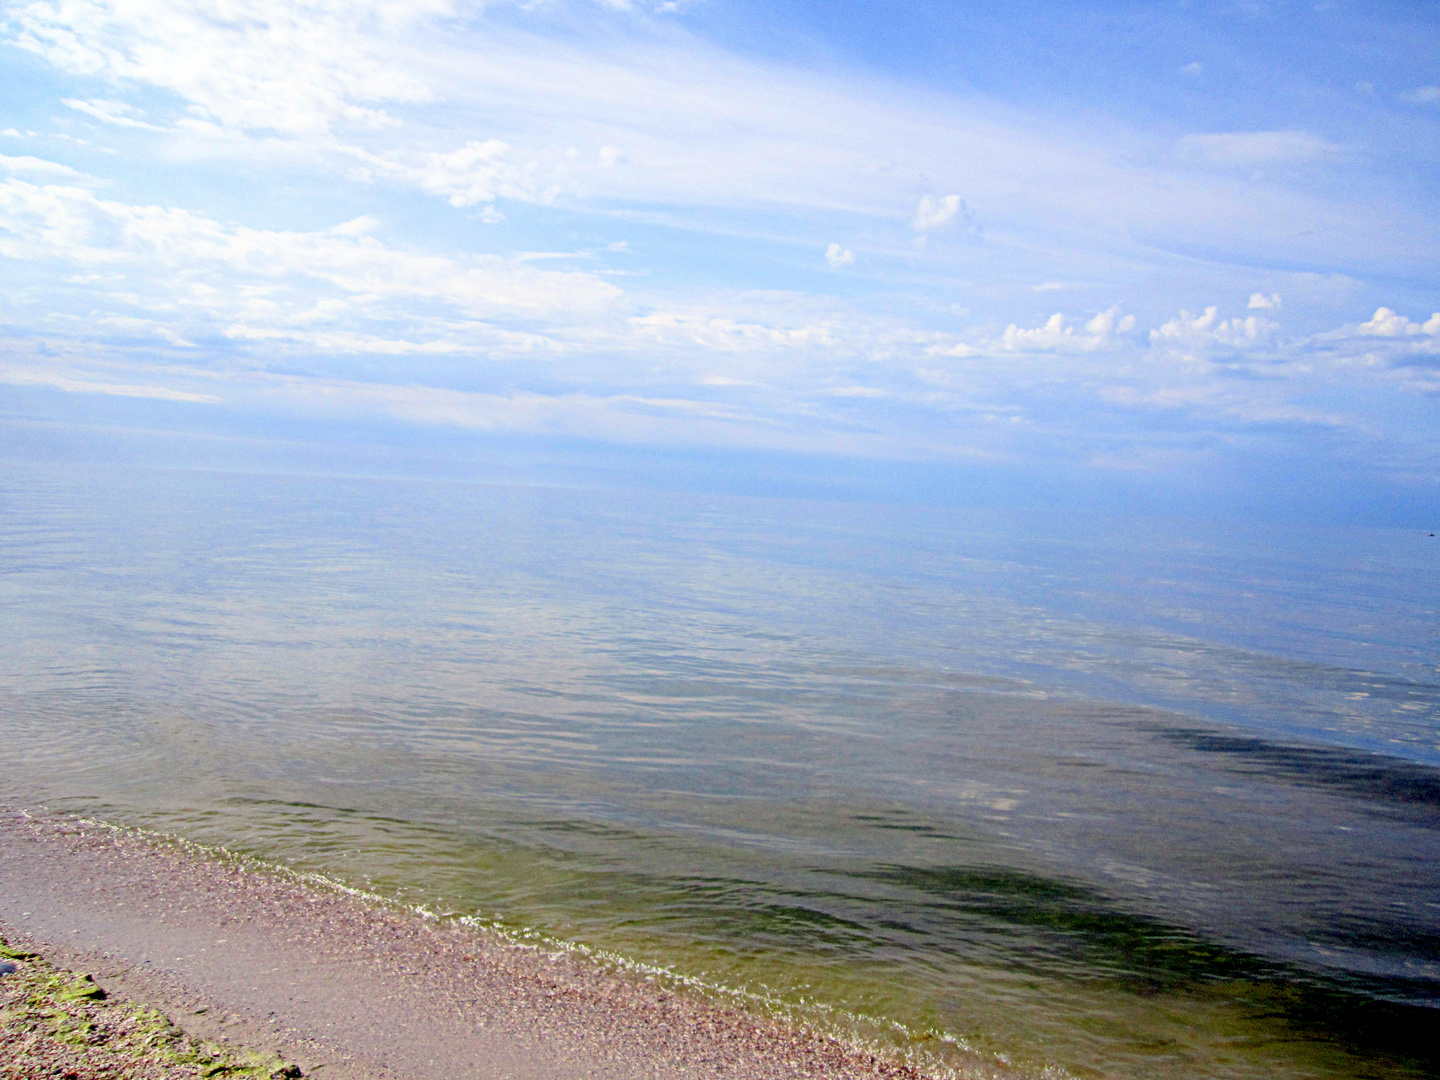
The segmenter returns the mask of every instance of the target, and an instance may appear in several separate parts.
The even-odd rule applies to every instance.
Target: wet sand
[[[630,972],[616,971],[574,955],[519,947],[497,936],[422,918],[334,890],[156,840],[30,809],[0,808],[0,934],[75,970],[88,970],[105,989],[155,1005],[192,1034],[278,1054],[310,1075],[337,1079],[494,1080],[799,1080],[921,1080],[926,1074],[821,1036],[699,1001]]]

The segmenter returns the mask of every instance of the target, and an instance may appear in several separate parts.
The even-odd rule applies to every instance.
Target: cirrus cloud
[[[1332,159],[1343,153],[1342,147],[1312,134],[1300,131],[1257,131],[1186,135],[1176,143],[1176,156],[1182,163],[1220,169],[1250,169],[1281,165],[1304,165]]]
[[[384,39],[419,19],[449,13],[448,0],[352,0],[342,3],[319,0],[172,0],[157,5],[146,0],[35,0],[13,11],[14,42],[66,72],[140,82],[168,90],[190,103],[191,117],[247,130],[271,129],[288,134],[322,134],[339,125],[377,126],[394,122],[376,104],[429,100],[434,94],[429,86],[385,57]],[[125,123],[125,108],[91,102],[90,107],[109,123]]]

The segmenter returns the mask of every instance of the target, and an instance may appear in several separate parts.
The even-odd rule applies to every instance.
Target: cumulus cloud
[[[1176,156],[1182,163],[1220,169],[1252,169],[1270,166],[1301,165],[1333,159],[1342,153],[1342,147],[1304,131],[1280,131],[1239,132],[1189,135],[1177,140]]]
[[[77,78],[74,95],[110,118],[165,127],[176,159],[292,154],[353,180],[405,180],[440,198],[490,205],[486,196],[581,203],[606,213],[624,201],[708,231],[713,208],[845,209],[884,219],[904,197],[965,164],[966,194],[995,221],[1040,223],[1046,248],[1072,257],[1093,249],[1096,223],[1118,243],[1158,233],[1295,261],[1340,250],[1432,250],[1423,230],[1396,230],[1382,200],[1342,207],[1312,192],[1267,192],[1267,199],[1243,200],[1204,177],[1128,164],[1124,143],[1061,128],[962,93],[924,104],[908,91],[729,55],[677,28],[661,42],[629,29],[613,34],[570,23],[557,35],[546,14],[564,5],[525,3],[527,28],[487,16],[488,4],[467,5],[462,19],[448,0],[23,0],[1,33]],[[964,223],[969,237],[981,235],[973,217],[954,195],[932,194],[912,214],[918,247],[937,229]],[[459,152],[450,138],[469,146],[497,141],[510,145],[509,168],[494,172],[495,162],[431,162]],[[143,88],[146,116],[102,105]],[[621,145],[635,168],[605,167]],[[574,147],[593,148],[570,161],[551,160]],[[91,97],[96,79],[111,85],[106,98]]]
[[[912,230],[919,233],[927,232],[948,224],[954,220],[964,204],[958,194],[952,194],[937,198],[928,194],[921,198],[912,219],[911,226]]]
[[[1035,294],[1082,286],[1131,297],[1129,282],[1166,280],[1166,312],[1236,290],[1261,262],[1339,266],[1356,251],[1422,278],[1435,253],[1431,207],[1375,184],[1338,195],[1243,173],[1334,160],[1342,148],[1302,131],[1237,132],[1188,136],[1169,165],[1137,166],[1099,124],[1077,134],[960,94],[936,99],[726,55],[674,26],[661,44],[616,32],[598,49],[582,30],[546,37],[542,8],[523,32],[475,4],[453,21],[447,0],[20,0],[3,33],[68,74],[66,121],[167,166],[143,171],[138,155],[106,183],[40,158],[0,158],[0,254],[17,261],[0,296],[5,321],[23,335],[71,340],[115,369],[51,373],[68,387],[151,388],[135,357],[192,380],[159,388],[198,400],[247,386],[254,399],[437,422],[626,436],[640,429],[684,441],[703,423],[732,441],[954,455],[982,424],[1037,431],[1040,412],[1076,418],[1050,430],[1051,448],[1134,433],[1107,425],[1118,403],[1171,408],[1233,424],[1309,416],[1292,399],[1342,382],[1419,389],[1438,331],[1384,309],[1366,324],[1303,339],[1280,336],[1278,293],[1252,295],[1242,318],[1185,314],[1142,329],[1119,309],[1023,319]],[[762,230],[843,270],[856,256],[828,235],[883,237],[906,207],[915,243],[977,226],[959,194],[913,195],[955,176],[960,161],[965,194],[1005,231],[984,269],[955,263],[901,268],[917,286],[838,301],[782,291],[739,294],[688,283],[682,300],[666,256],[706,264],[719,246],[753,242]],[[542,210],[519,214],[506,231],[481,232],[505,199],[566,208],[562,228],[587,237],[586,274],[524,256],[472,254],[474,248],[548,246],[558,224]],[[196,162],[213,177],[217,161],[240,162],[226,220],[182,208]],[[1164,277],[1156,250],[1199,242],[1220,255]],[[1312,317],[1317,293],[1280,272],[1263,278]],[[647,241],[624,261],[605,256],[606,241],[634,224]],[[333,378],[352,355],[404,387]],[[446,379],[506,386],[486,395],[438,385]],[[279,355],[307,375],[254,373]],[[66,143],[88,169],[104,148]],[[865,248],[878,278],[889,271],[878,243]],[[675,226],[691,229],[686,243],[651,242]],[[278,209],[278,191],[304,194]],[[415,214],[418,193],[437,201]]]
[[[1218,345],[1236,348],[1256,345],[1265,341],[1279,328],[1277,323],[1259,316],[1221,320],[1218,316],[1218,306],[1209,306],[1198,316],[1183,311],[1176,317],[1164,323],[1149,334],[1151,345],[1202,349]]]
[[[938,230],[952,228],[957,224],[962,225],[966,234],[972,239],[979,239],[980,231],[973,209],[955,193],[941,197],[926,195],[921,198],[911,221],[911,228],[916,234],[912,242],[916,248],[923,249],[926,245],[930,234]]]
[[[1324,339],[1276,339],[1277,326],[1255,316],[1222,320],[1215,308],[1170,319],[1146,335],[1116,306],[1070,323],[1062,312],[1029,329],[1015,324],[993,337],[927,331],[892,317],[866,316],[839,303],[777,293],[723,294],[692,306],[620,309],[602,304],[581,319],[572,296],[555,300],[569,327],[547,318],[544,333],[500,327],[474,298],[447,294],[438,279],[465,276],[471,261],[397,251],[374,239],[380,223],[362,217],[314,234],[266,233],[152,208],[111,205],[67,191],[42,224],[56,235],[44,243],[21,223],[17,241],[33,245],[29,255],[91,260],[97,308],[136,288],[144,271],[173,271],[152,290],[153,311],[131,317],[118,311],[87,323],[86,362],[46,373],[50,385],[84,392],[163,393],[197,401],[215,397],[308,416],[397,418],[407,422],[687,444],[770,446],[921,457],[1022,454],[1023,438],[1076,452],[1121,438],[1143,457],[1147,443],[1132,439],[1116,416],[1164,410],[1195,428],[1323,424],[1338,429],[1354,421],[1309,407],[1299,399],[1337,380],[1426,391],[1437,381],[1414,350],[1435,337],[1384,308],[1377,324],[1400,329],[1380,338],[1353,325]],[[120,355],[98,335],[162,338],[198,311],[213,333],[188,361],[163,367],[164,378],[144,376],[118,359],[110,369],[92,357]],[[509,388],[485,394],[425,381],[425,364],[478,353],[535,359],[534,383],[518,368]],[[391,357],[397,384],[355,381],[328,375],[269,373],[255,359],[276,355],[331,356]],[[217,334],[253,359],[221,370],[206,370]],[[494,276],[482,293],[493,293],[516,267],[479,260]],[[36,365],[5,365],[1,369],[33,379]],[[208,269],[224,265],[236,289]],[[422,272],[411,259],[436,259]],[[17,214],[2,218],[14,236]],[[1039,414],[1071,418],[1037,423]]]
[[[1134,328],[1137,318],[1133,315],[1120,316],[1118,306],[1096,313],[1085,325],[1086,333],[1093,338],[1104,340],[1116,333],[1127,333]]]
[[[1380,307],[1369,321],[1314,335],[1297,344],[1298,348],[1339,376],[1372,387],[1390,387],[1427,394],[1440,394],[1440,313],[1435,313],[1423,322],[1415,322],[1387,307]]]
[[[1432,85],[1423,85],[1400,95],[1400,100],[1414,104],[1428,105],[1440,103],[1440,86]]]
[[[1142,334],[1125,334],[1136,322],[1112,308],[1077,326],[1058,313],[1036,328],[1012,325],[996,339],[947,349],[934,345],[926,351],[928,363],[916,366],[917,377],[941,389],[951,402],[959,398],[999,416],[1006,404],[1024,416],[1033,400],[1025,387],[1045,388],[1043,400],[1064,400],[1067,414],[1090,417],[1090,423],[1109,430],[1094,410],[1163,411],[1184,416],[1187,424],[1239,430],[1252,425],[1356,430],[1363,424],[1356,417],[1316,407],[1306,399],[1339,386],[1401,386],[1414,391],[1429,391],[1434,371],[1418,367],[1415,349],[1391,362],[1377,357],[1355,328],[1326,335],[1283,338],[1277,323],[1256,315],[1223,320],[1215,306],[1195,315],[1185,311]],[[1127,452],[1147,456],[1153,447],[1139,440]],[[1082,441],[1090,436],[1077,430],[1074,436]]]
[[[1398,337],[1420,335],[1440,335],[1440,313],[1436,313],[1423,323],[1416,323],[1388,308],[1382,307],[1377,310],[1372,318],[1359,326],[1359,332],[1364,335],[1383,337]]]
[[[1080,331],[1068,323],[1064,313],[1055,313],[1041,327],[1022,329],[1016,324],[1009,324],[999,340],[1000,347],[1008,351],[1045,352],[1068,351],[1093,351],[1106,345],[1114,335],[1127,333],[1135,327],[1136,320],[1134,315],[1121,315],[1117,306],[1093,315]]]

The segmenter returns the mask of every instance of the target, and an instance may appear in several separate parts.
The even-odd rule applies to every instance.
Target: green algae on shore
[[[277,1056],[224,1047],[190,1036],[159,1010],[108,994],[90,974],[55,968],[39,954],[15,948],[0,939],[0,960],[16,969],[0,976],[0,1078],[63,1077],[67,1080],[204,1080],[293,1080],[303,1073]]]

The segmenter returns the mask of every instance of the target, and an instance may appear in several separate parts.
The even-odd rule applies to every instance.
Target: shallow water
[[[1440,1012],[1440,680],[1437,676],[1437,541],[1416,532],[1282,528],[469,485],[152,472],[83,472],[10,464],[0,482],[0,703],[11,796],[155,828],[323,873],[406,901],[613,950],[939,1061],[1005,1060],[1020,1074],[1137,1077],[1387,1077],[1440,1075],[1430,1031]]]

